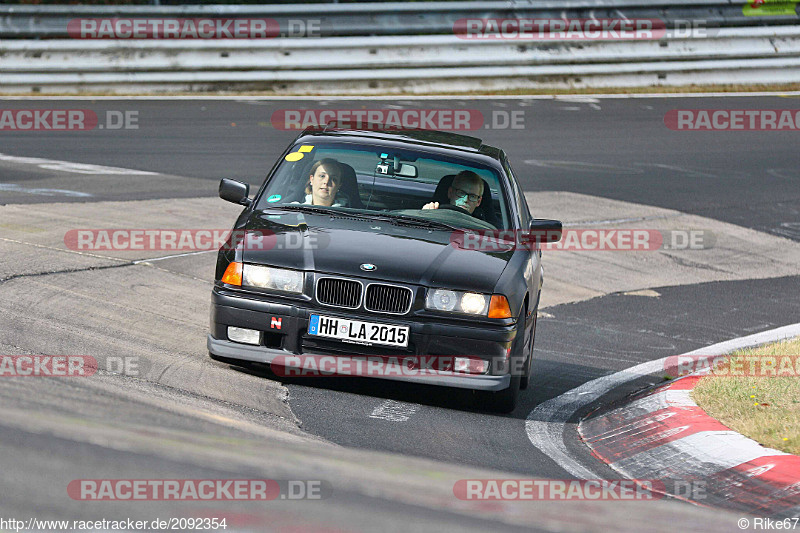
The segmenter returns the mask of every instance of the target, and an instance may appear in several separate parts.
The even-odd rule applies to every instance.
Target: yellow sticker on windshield
[[[295,152],[291,152],[285,156],[285,160],[292,162],[298,161],[302,159],[306,153],[313,151],[314,147],[313,145],[303,145]]]

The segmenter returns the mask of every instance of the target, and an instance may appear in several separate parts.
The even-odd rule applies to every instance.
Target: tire
[[[537,309],[534,309],[533,313],[534,317],[534,322],[532,328],[530,343],[527,360],[525,364],[525,368],[523,376],[521,376],[520,385],[520,390],[525,390],[529,385],[531,374],[532,362],[536,330],[537,320]]]
[[[499,391],[491,392],[484,392],[479,395],[482,408],[487,409],[493,412],[504,413],[509,413],[515,409],[517,405],[521,383],[521,375],[516,375],[512,372],[510,383],[508,388]],[[521,335],[517,335],[512,346],[512,357],[524,350],[524,328]],[[524,325],[525,311],[523,310],[520,314],[517,322]],[[511,363],[511,369],[515,366]]]
[[[487,393],[486,402],[482,405],[492,412],[503,413],[510,413],[515,409],[518,401],[520,386],[520,376],[512,376],[509,387],[500,391]]]

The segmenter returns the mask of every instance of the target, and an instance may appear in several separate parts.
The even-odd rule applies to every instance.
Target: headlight
[[[429,309],[433,309],[447,311],[453,311],[458,303],[458,295],[453,291],[440,289],[429,292],[426,305]]]
[[[295,293],[302,293],[303,289],[303,272],[293,270],[247,264],[243,265],[243,274],[242,285],[247,286],[279,291]]]
[[[429,289],[426,299],[426,309],[432,310],[445,311],[486,316],[489,302],[489,297],[482,294],[467,292],[461,292],[442,289]]]
[[[484,314],[486,308],[487,300],[484,295],[475,293],[466,293],[462,295],[460,305],[462,311],[471,314]]]

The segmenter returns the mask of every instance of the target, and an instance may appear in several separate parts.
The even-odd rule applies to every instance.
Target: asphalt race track
[[[107,517],[227,516],[240,530],[329,528],[333,530],[530,529],[546,531],[734,530],[736,515],[676,502],[505,502],[482,506],[453,498],[453,480],[500,477],[571,479],[570,473],[531,444],[524,421],[536,406],[590,380],[650,360],[679,354],[733,338],[800,321],[800,156],[796,131],[672,131],[663,120],[671,109],[800,109],[800,96],[731,97],[374,100],[205,99],[3,99],[2,109],[91,109],[100,117],[134,111],[138,129],[98,129],[82,132],[0,131],[0,354],[86,354],[98,359],[100,371],[90,379],[0,377],[0,395],[6,414],[0,418],[0,479],[9,490],[0,501],[0,516],[84,519]],[[275,129],[270,117],[278,109],[376,109],[478,109],[489,127],[510,112],[522,112],[524,127],[466,132],[507,150],[535,216],[561,218],[570,225],[705,230],[717,241],[711,250],[636,252],[547,252],[532,382],[514,413],[502,417],[475,409],[470,392],[358,378],[277,378],[265,369],[239,370],[208,359],[205,344],[215,253],[184,255],[165,252],[76,252],[65,249],[64,233],[75,228],[230,228],[239,210],[215,196],[219,178],[226,177],[257,185],[297,132]],[[255,502],[84,502],[71,500],[65,488],[72,479],[322,479],[327,491],[322,500]],[[619,477],[590,455],[570,424],[563,438],[573,457],[600,478]],[[111,372],[107,362],[136,357],[138,371]],[[617,389],[605,401],[628,392]]]

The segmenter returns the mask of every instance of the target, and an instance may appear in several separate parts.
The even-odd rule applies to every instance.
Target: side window
[[[531,219],[530,212],[524,195],[519,185],[515,175],[507,159],[504,157],[502,162],[504,168],[510,179],[516,202],[518,211],[519,212],[523,228],[529,227]]]

